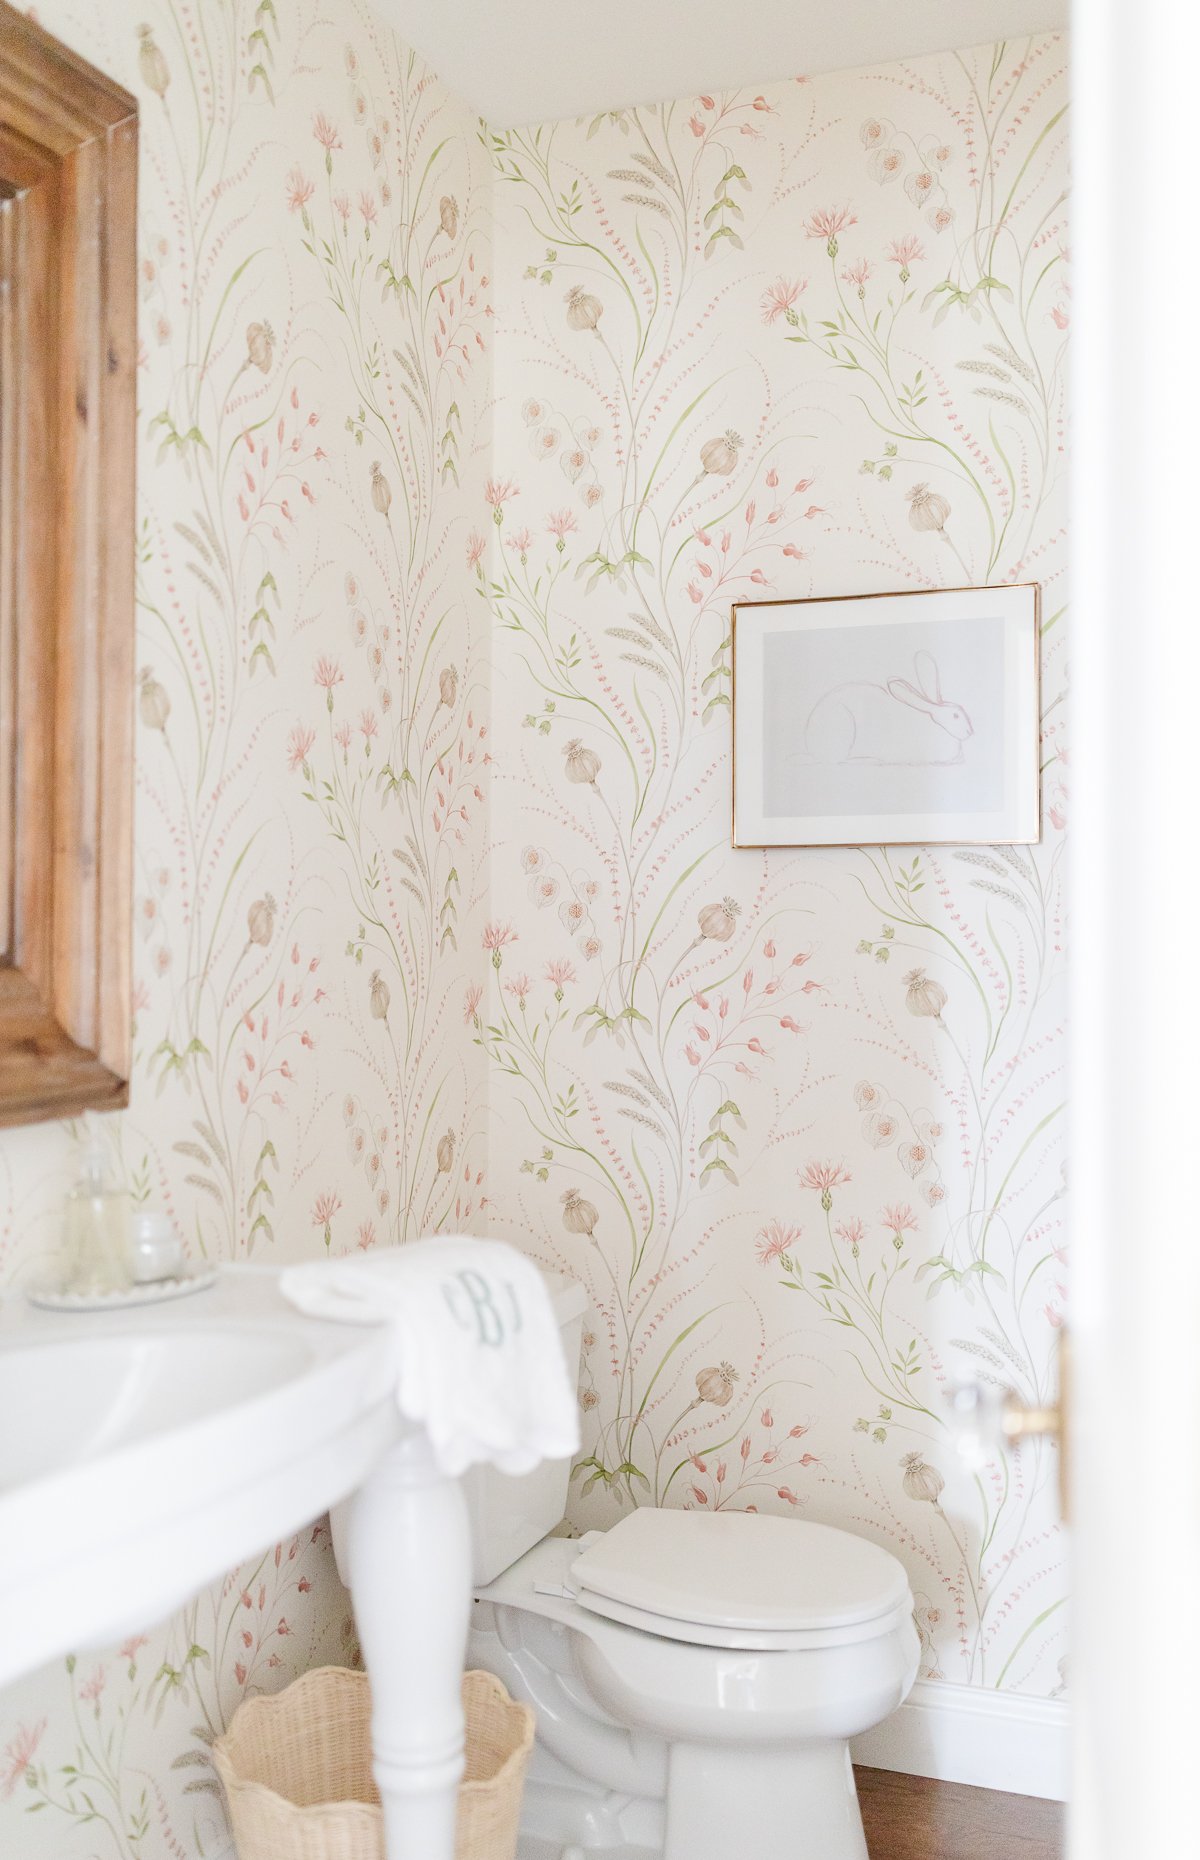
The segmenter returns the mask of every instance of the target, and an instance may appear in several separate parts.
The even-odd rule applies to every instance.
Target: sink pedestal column
[[[472,1575],[468,1518],[461,1487],[438,1470],[424,1432],[413,1432],[387,1451],[350,1503],[346,1537],[347,1572],[359,1637],[371,1682],[373,1767],[383,1806],[387,1860],[453,1860],[458,1787],[465,1763],[461,1684],[472,1595]]]

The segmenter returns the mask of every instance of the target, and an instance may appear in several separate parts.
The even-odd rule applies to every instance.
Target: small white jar
[[[173,1230],[167,1216],[160,1212],[145,1209],[134,1214],[131,1230],[131,1260],[132,1276],[135,1283],[145,1284],[184,1276],[184,1258],[182,1245]]]

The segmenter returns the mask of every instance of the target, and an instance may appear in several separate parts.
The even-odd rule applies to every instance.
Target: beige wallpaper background
[[[926,1675],[1047,1694],[1061,1687],[1064,1579],[1051,1450],[1035,1446],[976,1479],[963,1475],[945,1434],[946,1381],[967,1374],[1038,1398],[1049,1386],[1064,1293],[1062,848],[1067,804],[1064,353],[1068,330],[1066,45],[1045,39],[496,136],[497,377],[495,539],[484,595],[492,616],[496,732],[488,915],[499,929],[482,1042],[489,1054],[493,1228],[586,1279],[598,1312],[583,1385],[590,1433],[576,1513],[595,1526],[636,1502],[792,1511],[864,1531],[903,1556],[917,1597]],[[1042,584],[1043,842],[1034,848],[877,848],[759,853],[730,851],[730,606],[733,601],[1036,580]]]
[[[108,1128],[135,1195],[169,1210],[193,1257],[275,1259],[396,1242],[435,1228],[489,1230],[586,1279],[593,1301],[581,1394],[587,1437],[571,1510],[589,1525],[632,1503],[753,1506],[843,1523],[895,1548],[912,1572],[927,1675],[1045,1695],[1061,1690],[1064,1577],[1050,1454],[1037,1447],[975,1481],[954,1470],[940,1392],[957,1372],[1043,1391],[1064,1303],[1062,842],[1066,814],[1063,356],[1067,330],[1065,44],[1042,40],[494,136],[355,0],[91,6],[54,0],[40,20],[137,92],[142,118],[136,1078],[132,1110]],[[733,599],[1029,579],[1042,582],[1045,834],[1037,849],[731,853],[728,843],[728,610]],[[28,1860],[215,1860],[229,1839],[204,1752],[241,1697],[353,1645],[322,1525],[250,1562],[164,1627],[37,1675],[0,1703],[0,1850]],[[71,1136],[47,1126],[0,1141],[0,1271],[17,1291],[53,1241]]]
[[[135,1196],[169,1212],[192,1258],[279,1260],[398,1241],[434,1227],[479,1227],[486,1155],[483,1064],[462,1030],[461,996],[483,909],[488,705],[486,620],[473,603],[464,550],[488,465],[492,356],[489,158],[476,122],[368,10],[351,3],[156,0],[103,7],[66,0],[37,8],[40,21],[128,86],[141,103],[135,1078],[131,1111],[106,1126]],[[205,1750],[243,1696],[352,1649],[352,1627],[322,1525],[262,1554],[147,1637],[52,1668],[6,1695],[0,1708],[0,1852],[13,1858],[224,1856],[229,1834]],[[48,1125],[0,1141],[0,1271],[17,1291],[53,1243],[72,1150],[68,1132]]]

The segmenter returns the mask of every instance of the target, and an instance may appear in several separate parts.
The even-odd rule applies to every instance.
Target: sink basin
[[[372,1747],[388,1860],[453,1860],[465,1742],[461,1685],[472,1593],[470,1529],[464,1491],[438,1464],[424,1428],[402,1420],[396,1399],[398,1372],[393,1326],[330,1323],[303,1316],[282,1298],[275,1268],[223,1268],[213,1286],[176,1302],[110,1313],[46,1312],[13,1295],[0,1304],[0,1688],[65,1652],[103,1648],[157,1623],[199,1590],[352,1495],[344,1539],[359,1635],[372,1679]]]
[[[110,1313],[66,1314],[35,1310],[16,1295],[0,1306],[0,1686],[67,1651],[101,1647],[161,1619],[228,1568],[310,1521],[358,1487],[400,1430],[387,1332],[313,1321],[283,1301],[272,1268],[223,1268],[215,1286],[178,1302]]]
[[[232,1333],[209,1326],[169,1335],[128,1331],[103,1337],[70,1335],[0,1351],[0,1416],[22,1416],[22,1425],[6,1427],[0,1437],[0,1493],[250,1399],[303,1372],[312,1362],[312,1350],[306,1341],[250,1327]]]

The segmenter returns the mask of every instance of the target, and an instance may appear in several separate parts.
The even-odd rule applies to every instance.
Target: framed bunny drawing
[[[850,845],[1033,843],[1040,837],[1039,718],[1039,587],[1028,585],[738,603],[732,614],[733,844],[738,847]]]

